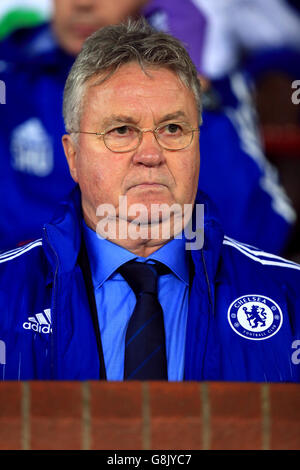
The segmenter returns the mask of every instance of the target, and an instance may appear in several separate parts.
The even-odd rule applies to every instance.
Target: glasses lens
[[[135,148],[139,143],[139,137],[140,131],[133,127],[124,125],[119,127],[114,128],[108,131],[104,135],[104,140],[107,147],[111,150],[115,152],[123,152],[128,151]]]
[[[162,147],[172,150],[179,150],[184,148],[188,146],[191,142],[193,137],[193,133],[190,127],[183,124],[175,123],[171,123],[160,127],[156,130],[156,135],[158,140]]]

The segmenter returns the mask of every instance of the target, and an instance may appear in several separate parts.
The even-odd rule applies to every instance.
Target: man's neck
[[[170,229],[172,226],[172,222],[153,224],[139,226],[135,225],[130,222],[122,220],[122,222],[117,218],[109,222],[100,221],[96,224],[85,215],[84,218],[86,225],[93,230],[100,236],[120,246],[133,253],[137,256],[146,258],[173,239],[175,235],[174,229]],[[181,226],[180,230],[176,229],[176,234],[182,230]]]

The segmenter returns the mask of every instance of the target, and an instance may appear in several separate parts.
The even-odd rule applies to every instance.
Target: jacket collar
[[[69,272],[73,270],[76,264],[81,244],[82,230],[82,226],[81,193],[77,184],[70,194],[69,198],[60,204],[56,214],[50,223],[45,224],[43,228],[43,244],[46,256],[52,268],[52,272],[58,271],[59,274]]]
[[[202,284],[204,276],[207,286],[211,304],[214,305],[214,297],[215,283],[217,279],[218,268],[223,244],[224,232],[219,220],[217,209],[207,195],[198,189],[196,200],[196,204],[203,204],[204,210],[203,237],[203,245],[201,249],[191,251],[191,255],[195,269],[195,276]]]

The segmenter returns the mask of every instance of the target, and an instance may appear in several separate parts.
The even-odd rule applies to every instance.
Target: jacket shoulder
[[[35,37],[48,27],[48,23],[43,23],[37,26],[25,27],[20,27],[14,30],[1,41],[1,48],[8,47],[16,49],[28,45]]]
[[[42,239],[39,238],[24,245],[20,247],[7,251],[0,253],[0,270],[7,269],[13,269],[21,264],[27,264],[32,262],[33,258],[40,254],[43,243]]]
[[[242,243],[225,235],[223,241],[223,252],[225,256],[229,256],[235,260],[235,264],[243,266],[248,265],[250,270],[252,268],[261,273],[261,269],[266,276],[273,276],[285,279],[295,279],[295,281],[299,282],[300,276],[300,265],[292,261],[271,253],[265,251],[253,246]]]

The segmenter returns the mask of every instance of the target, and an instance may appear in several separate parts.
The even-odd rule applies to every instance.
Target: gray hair
[[[144,19],[134,20],[130,19],[125,23],[103,27],[91,35],[85,42],[70,71],[65,85],[63,101],[63,113],[66,130],[70,132],[79,129],[83,101],[87,80],[93,76],[103,75],[103,81],[110,77],[120,66],[132,62],[137,62],[146,73],[147,67],[155,66],[168,68],[174,71],[187,88],[191,89],[195,98],[199,113],[199,123],[201,123],[201,90],[196,68],[181,42],[172,36],[165,33],[155,31]]]

